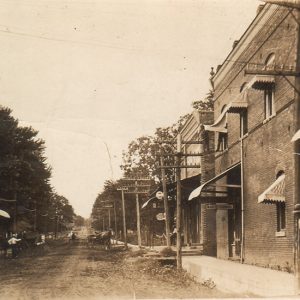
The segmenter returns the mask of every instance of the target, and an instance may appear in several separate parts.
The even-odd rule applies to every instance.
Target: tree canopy
[[[31,127],[20,126],[18,120],[13,117],[11,109],[0,106],[0,208],[4,209],[9,212],[11,216],[17,215],[18,230],[31,230],[36,229],[40,231],[45,231],[53,222],[51,221],[59,215],[62,223],[73,222],[74,211],[67,199],[62,196],[57,195],[50,184],[51,172],[51,168],[48,164],[45,155],[45,143],[42,139],[38,138],[38,132]]]

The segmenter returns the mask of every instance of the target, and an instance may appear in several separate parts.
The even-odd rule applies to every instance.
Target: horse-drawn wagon
[[[102,232],[89,235],[88,234],[87,240],[88,246],[92,246],[99,245],[104,246],[107,250],[111,248],[111,238],[112,236],[111,231],[104,231]]]

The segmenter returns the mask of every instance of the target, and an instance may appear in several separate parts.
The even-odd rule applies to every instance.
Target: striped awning
[[[275,84],[275,78],[274,76],[260,75],[256,75],[249,83],[249,87],[259,90],[264,90],[269,88],[273,88]]]
[[[248,108],[248,87],[231,102],[229,104],[228,109],[228,113],[239,113]]]
[[[282,174],[258,197],[258,203],[266,203],[281,202],[285,202],[285,197],[284,193],[285,189],[285,174]]]

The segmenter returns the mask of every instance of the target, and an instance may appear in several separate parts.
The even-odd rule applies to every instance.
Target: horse
[[[94,246],[95,245],[100,245],[105,246],[106,251],[107,250],[111,248],[111,235],[112,237],[111,231],[104,231],[102,232],[90,235],[87,238],[88,245]]]

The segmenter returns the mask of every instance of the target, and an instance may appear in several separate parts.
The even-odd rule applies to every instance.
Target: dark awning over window
[[[223,172],[214,177],[198,187],[194,190],[192,192],[189,196],[188,200],[192,200],[201,196],[201,193],[204,192],[203,189],[210,184],[211,184],[222,178],[226,175],[232,170],[240,166],[240,162],[232,166]]]
[[[231,102],[230,103],[228,109],[228,113],[240,113],[248,108],[248,87]]]
[[[285,202],[284,189],[285,191],[285,174],[282,174],[258,197],[258,203],[264,203],[281,202]]]
[[[261,75],[257,75],[250,81],[249,86],[252,87],[254,89],[260,90],[264,90],[269,89],[274,87],[275,83],[275,77],[273,76]]]

